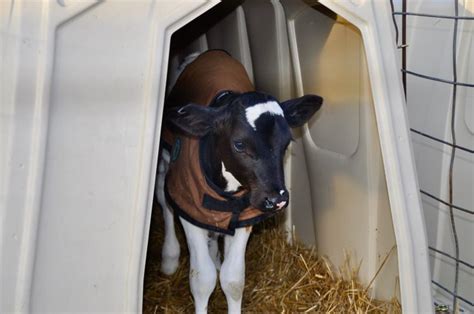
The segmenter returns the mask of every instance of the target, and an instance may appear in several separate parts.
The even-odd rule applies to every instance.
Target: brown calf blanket
[[[252,225],[272,215],[250,206],[247,191],[243,190],[233,193],[225,192],[214,184],[204,173],[201,156],[204,144],[202,139],[172,132],[169,128],[164,128],[162,137],[165,143],[172,147],[170,153],[171,157],[170,166],[166,177],[165,192],[169,204],[178,215],[193,224],[212,231],[233,235],[236,228]],[[167,105],[180,106],[192,103],[208,106],[229,91],[241,93],[255,90],[243,66],[224,51],[212,50],[202,54],[185,68],[179,77],[167,100]]]

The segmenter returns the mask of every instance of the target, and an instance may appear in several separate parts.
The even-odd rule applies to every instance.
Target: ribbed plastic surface
[[[16,311],[29,312],[140,311],[144,269],[167,69],[170,36],[177,29],[214,5],[218,1],[114,1],[106,2],[61,0],[38,2],[3,1],[0,5],[2,52],[1,135],[1,197],[2,214],[1,243],[1,312]],[[407,312],[431,311],[431,300],[426,237],[409,137],[405,107],[396,59],[389,5],[381,1],[351,1],[321,0],[323,4],[351,23],[336,22],[294,1],[255,0],[247,2],[193,43],[191,48],[227,48],[251,71],[257,88],[270,92],[282,100],[314,91],[326,98],[325,108],[302,132],[302,137],[294,143],[286,168],[293,196],[289,222],[306,241],[315,244],[336,263],[341,261],[343,250],[347,249],[363,261],[362,276],[367,280],[374,274],[384,256],[396,241],[398,260],[392,259],[375,286],[377,296],[389,296],[393,291],[392,281],[399,274],[402,305]],[[262,16],[269,22],[262,26]]]

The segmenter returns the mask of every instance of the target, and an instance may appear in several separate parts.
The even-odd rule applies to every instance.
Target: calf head
[[[200,137],[211,136],[215,145],[213,152],[213,160],[220,166],[222,161],[227,170],[250,192],[250,202],[252,206],[264,211],[280,210],[288,205],[289,197],[284,181],[283,160],[285,152],[292,138],[290,128],[302,126],[321,106],[323,98],[313,95],[308,95],[280,103],[274,98],[261,92],[247,92],[228,99],[224,104],[217,107],[207,107],[194,104],[190,104],[173,110],[168,115],[168,120],[190,135]]]

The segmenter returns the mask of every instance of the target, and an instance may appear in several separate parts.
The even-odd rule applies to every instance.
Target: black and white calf
[[[289,195],[284,183],[283,160],[285,152],[292,138],[290,128],[302,126],[322,105],[322,97],[309,95],[279,103],[276,99],[266,94],[254,91],[250,83],[240,84],[238,70],[227,71],[229,67],[235,66],[235,60],[227,61],[230,56],[224,56],[222,52],[215,52],[214,56],[200,61],[203,65],[202,71],[197,65],[187,73],[188,81],[202,85],[197,88],[189,86],[189,98],[185,90],[181,89],[178,96],[167,100],[167,113],[165,117],[167,125],[181,132],[181,136],[200,140],[205,139],[206,145],[199,145],[200,161],[207,181],[224,195],[238,191],[246,191],[246,206],[262,213],[262,217],[266,217],[285,208],[289,201]],[[245,277],[245,250],[252,229],[251,225],[260,219],[251,219],[244,223],[231,221],[235,228],[220,235],[224,236],[224,256],[221,262],[216,239],[220,229],[213,228],[212,223],[208,228],[175,207],[166,190],[168,182],[167,173],[183,144],[180,142],[171,149],[163,149],[160,157],[156,189],[157,198],[163,210],[165,225],[165,239],[162,251],[162,273],[171,274],[177,270],[180,251],[174,228],[172,211],[177,211],[185,232],[190,255],[190,287],[194,299],[196,312],[201,313],[206,312],[209,298],[215,287],[218,273],[221,286],[226,296],[229,313],[240,313]],[[193,92],[206,90],[212,97],[204,98],[213,105],[189,103],[187,99],[193,100],[199,99]],[[180,188],[184,194],[193,187],[183,184]],[[225,64],[214,67],[219,58]],[[176,83],[183,85],[186,79],[182,79]],[[186,99],[181,102],[174,99]],[[211,75],[211,80],[205,77]]]

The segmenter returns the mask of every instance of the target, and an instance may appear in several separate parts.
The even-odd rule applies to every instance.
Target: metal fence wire
[[[426,133],[412,128],[411,132],[451,147],[449,172],[448,173],[448,185],[449,199],[446,201],[422,189],[419,191],[424,195],[438,202],[447,206],[449,210],[451,229],[454,241],[455,252],[454,256],[436,248],[430,246],[429,250],[455,261],[454,285],[453,290],[449,289],[438,282],[432,279],[432,284],[452,296],[452,310],[454,313],[458,312],[458,300],[461,300],[470,306],[474,306],[473,300],[469,300],[458,294],[459,265],[461,264],[470,269],[474,269],[474,265],[466,261],[460,259],[459,243],[454,216],[454,210],[461,211],[470,215],[474,215],[474,210],[465,208],[455,205],[453,198],[453,171],[457,149],[474,155],[474,149],[457,145],[455,128],[457,89],[458,86],[473,88],[474,84],[465,82],[459,82],[457,78],[457,56],[456,52],[458,37],[458,20],[474,21],[474,17],[459,16],[459,5],[458,0],[454,0],[454,16],[407,12],[407,0],[402,0],[402,11],[395,11],[393,0],[390,1],[392,12],[392,17],[395,29],[397,48],[402,49],[402,66],[403,82],[406,98],[406,74],[425,79],[444,83],[452,85],[450,126],[451,132],[451,143]],[[406,44],[406,17],[418,17],[442,19],[448,19],[453,20],[452,62],[452,72],[453,80],[448,80],[439,78],[412,71],[406,69],[406,49],[410,47]],[[399,28],[396,20],[396,16],[402,16],[402,43],[399,45]]]

